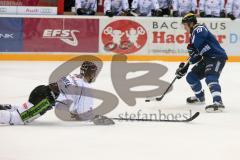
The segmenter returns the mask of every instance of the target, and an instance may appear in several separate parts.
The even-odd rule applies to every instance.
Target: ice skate
[[[188,104],[205,104],[205,97],[198,98],[195,96],[191,97],[188,97],[186,101]]]
[[[211,113],[216,113],[223,112],[225,108],[225,107],[222,102],[215,102],[214,104],[206,106],[205,108],[206,112]]]

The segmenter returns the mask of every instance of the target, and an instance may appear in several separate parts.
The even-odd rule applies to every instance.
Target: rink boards
[[[71,61],[71,59],[72,59],[78,56],[79,55],[73,55],[55,54],[57,55],[51,54],[39,54],[34,53],[30,54],[0,54],[0,61],[10,61],[8,60],[17,61]],[[188,57],[186,56],[161,56],[155,55],[157,56],[152,55],[148,55],[144,56],[143,55],[139,56],[135,55],[127,55],[127,61],[160,61],[175,62],[186,61]],[[103,61],[113,61],[113,56],[111,55],[102,55],[92,54],[93,56],[98,58],[102,60]],[[228,62],[240,62],[240,56],[229,56]]]
[[[181,18],[163,17],[164,18],[148,17],[114,17],[114,18],[94,16],[38,16],[32,15],[28,16],[4,15],[0,15],[0,60],[31,60],[54,61],[66,61],[78,55],[94,55],[105,61],[112,61],[112,55],[119,54],[123,54],[128,56],[128,60],[140,61],[147,60],[181,61],[186,59],[187,55],[186,45],[189,43],[190,35],[185,32],[181,24]],[[238,28],[240,25],[240,20],[232,21],[229,19],[218,18],[212,19],[203,19],[199,18],[200,23],[204,23],[212,32],[216,37],[219,42],[226,51],[229,57],[229,61],[240,62],[240,57],[239,49],[240,41],[240,31]]]

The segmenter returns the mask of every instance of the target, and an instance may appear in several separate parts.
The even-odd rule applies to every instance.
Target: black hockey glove
[[[229,18],[232,20],[235,20],[236,18],[232,13],[228,13],[227,16]]]
[[[223,18],[227,17],[226,16],[225,11],[223,9],[220,13],[220,17]]]
[[[194,64],[200,61],[201,59],[202,61],[202,56],[198,54],[198,52],[193,45],[189,44],[188,45],[187,47],[190,58],[189,62],[192,64]]]
[[[114,15],[114,13],[109,10],[107,11],[106,11],[105,15],[109,17],[113,17]]]
[[[88,9],[81,8],[77,9],[77,15],[95,15],[95,11]]]
[[[173,11],[173,17],[178,17],[179,15],[178,16],[178,11]]]
[[[80,8],[78,8],[76,13],[78,14],[76,15],[84,15],[85,13],[84,9]]]
[[[89,12],[88,10],[86,14],[89,15],[95,15],[95,11],[91,10],[89,10]]]
[[[175,74],[178,79],[181,79],[187,72],[189,67],[189,63],[188,62],[185,66],[185,63],[181,62],[183,63],[180,63],[179,68],[177,69]]]
[[[200,17],[205,17],[205,12],[204,11],[200,11]]]

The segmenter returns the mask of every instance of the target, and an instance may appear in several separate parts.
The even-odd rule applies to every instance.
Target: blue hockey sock
[[[218,77],[215,75],[208,75],[206,78],[206,82],[209,88],[213,98],[213,103],[217,102],[222,103],[221,92],[221,87],[218,81]]]
[[[203,99],[204,97],[204,92],[203,92],[201,83],[197,75],[192,72],[189,72],[186,78],[187,81],[195,94],[195,96],[199,99]]]

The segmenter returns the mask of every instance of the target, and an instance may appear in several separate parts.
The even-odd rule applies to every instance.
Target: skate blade
[[[199,102],[193,103],[186,102],[187,104],[192,105],[205,105],[207,103],[203,102]]]
[[[216,109],[212,108],[209,108],[204,110],[208,113],[220,113],[224,112],[224,108],[220,108]]]

